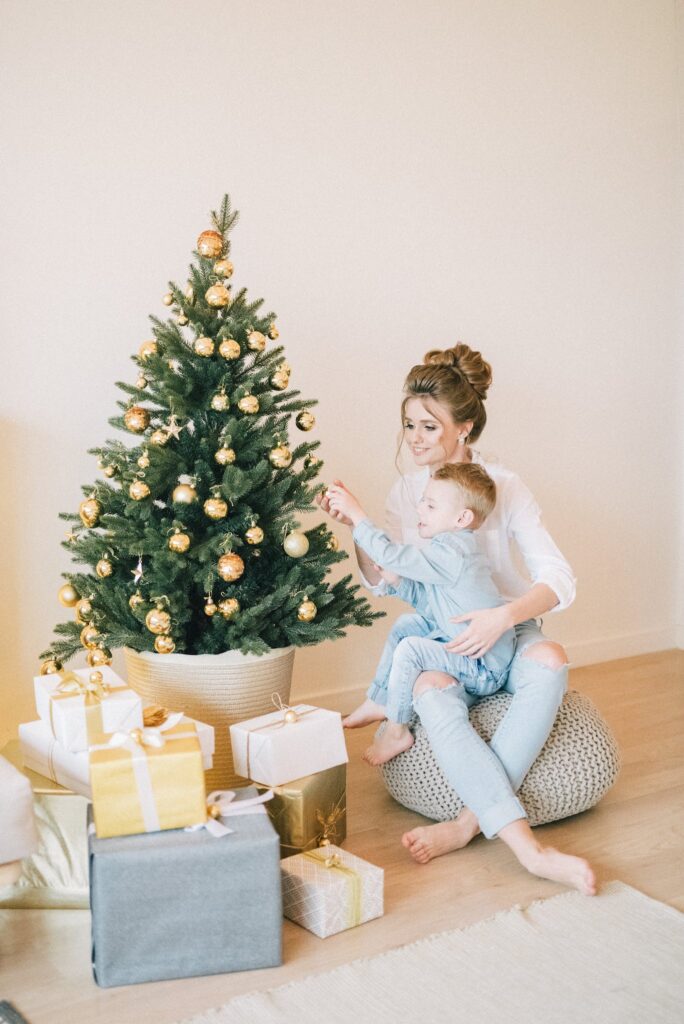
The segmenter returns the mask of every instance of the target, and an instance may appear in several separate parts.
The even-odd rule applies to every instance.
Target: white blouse
[[[518,476],[498,463],[486,461],[477,451],[472,450],[472,461],[483,466],[496,483],[497,499],[495,508],[475,534],[479,548],[488,557],[494,582],[505,601],[510,601],[526,593],[533,584],[544,583],[552,589],[558,598],[558,604],[551,610],[559,611],[568,607],[575,598],[576,582],[572,569],[543,525],[540,509],[531,492]],[[429,541],[419,536],[417,506],[429,478],[429,466],[400,477],[390,490],[386,503],[385,530],[394,541],[422,546]],[[362,576],[363,582],[375,595],[382,595],[387,591],[384,581],[373,587]]]

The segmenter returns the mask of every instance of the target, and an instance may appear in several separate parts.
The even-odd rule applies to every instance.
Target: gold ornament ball
[[[159,428],[154,430],[149,439],[152,444],[158,447],[163,447],[168,442],[169,438],[168,434],[162,429]]]
[[[312,621],[316,616],[317,612],[317,608],[313,601],[312,601],[307,598],[299,605],[298,612],[298,617],[299,621],[308,622]]]
[[[318,466],[320,463],[320,459],[316,456],[312,454],[307,454],[303,460],[303,464],[305,468],[310,468]]]
[[[292,453],[285,445],[280,445],[269,452],[269,460],[275,468],[286,468],[290,466],[292,462]]]
[[[307,411],[301,411],[296,417],[295,421],[298,428],[303,431],[310,431],[315,425],[315,419],[314,415]]]
[[[228,512],[228,504],[223,498],[217,497],[211,497],[204,502],[203,509],[206,515],[210,518],[216,520],[224,518]]]
[[[164,294],[162,300],[163,304],[167,306],[171,306],[174,301],[174,296],[170,291]]]
[[[264,539],[264,532],[262,528],[254,524],[252,527],[248,528],[245,534],[245,538],[248,544],[255,545],[260,544]]]
[[[189,321],[188,318],[182,310],[176,319],[178,324],[181,326],[187,325]]]
[[[100,647],[96,647],[88,651],[86,658],[88,665],[93,668],[110,664],[112,660],[111,652],[108,649]]]
[[[213,410],[219,412],[226,411],[229,407],[229,398],[225,392],[218,392],[211,398],[211,406]]]
[[[95,571],[98,577],[102,579],[106,578],[112,574],[113,570],[113,564],[106,558],[102,558],[96,563]]]
[[[55,659],[50,658],[42,662],[39,672],[41,676],[49,675],[58,673],[61,669],[61,663]]]
[[[190,537],[186,534],[180,531],[175,533],[169,538],[168,545],[169,549],[175,553],[184,553],[190,548]]]
[[[216,451],[214,457],[216,462],[221,465],[225,465],[232,464],[236,458],[236,453],[232,448],[222,447]]]
[[[84,598],[79,601],[75,607],[75,618],[77,622],[83,625],[88,624],[92,616],[92,605],[89,599]]]
[[[214,349],[214,343],[211,338],[202,336],[204,337],[197,338],[194,343],[194,350],[197,355],[206,358],[212,356]]]
[[[85,527],[92,528],[97,524],[102,511],[102,505],[94,498],[90,498],[83,501],[79,507],[79,515]]]
[[[239,358],[241,354],[240,344],[235,339],[229,338],[222,341],[219,346],[219,353],[225,360],[234,360]]]
[[[73,585],[70,583],[66,583],[61,586],[58,592],[58,599],[61,604],[66,607],[73,607],[80,601],[80,596]]]
[[[140,406],[132,406],[125,411],[124,416],[124,422],[127,429],[134,433],[141,433],[146,429],[149,424],[150,418],[148,410]]]
[[[146,498],[150,496],[150,488],[144,481],[136,479],[129,485],[129,495],[133,500],[138,501],[144,500]]]
[[[147,614],[145,618],[145,623],[148,630],[154,634],[159,634],[168,633],[171,625],[171,618],[168,612],[159,608],[153,608]]]
[[[206,230],[201,233],[197,240],[197,250],[202,257],[214,259],[219,256],[223,248],[223,238],[220,233],[214,230]]]
[[[248,348],[253,351],[260,352],[264,350],[266,346],[266,338],[261,332],[253,331],[248,334],[247,342]]]
[[[80,634],[80,641],[83,646],[90,649],[97,647],[97,640],[99,636],[99,630],[91,624],[87,624]]]
[[[184,293],[186,301],[191,305],[195,302],[195,294],[193,286],[190,283],[186,288]]]
[[[247,395],[238,400],[238,407],[244,414],[256,414],[259,410],[259,403],[257,397],[252,395]]]
[[[205,298],[208,305],[214,308],[221,308],[227,306],[230,301],[230,290],[221,284],[217,284],[210,287],[205,294]]]
[[[339,541],[336,535],[331,535],[328,540],[326,544],[327,549],[331,551],[335,552],[339,550]]]
[[[279,369],[274,372],[270,378],[270,382],[272,387],[277,390],[285,390],[289,385],[289,374]]]
[[[305,555],[309,549],[309,541],[305,534],[297,531],[293,531],[286,536],[282,546],[287,554],[293,558],[299,558]]]
[[[160,654],[171,654],[175,649],[175,644],[172,638],[166,635],[160,635],[155,638],[154,645],[155,651]]]
[[[204,613],[209,617],[213,617],[218,610],[217,606],[211,598],[206,601],[204,609]]]
[[[226,620],[231,618],[240,611],[240,606],[239,601],[235,598],[228,598],[220,601],[218,607],[220,613]]]
[[[136,384],[135,385],[139,390],[143,390],[147,387],[148,383],[147,378],[141,373],[136,380]]]
[[[131,595],[128,602],[131,609],[134,610],[142,604],[144,603],[144,599],[140,591],[136,591],[135,593]]]
[[[138,352],[138,357],[141,361],[145,361],[151,356],[158,354],[158,348],[156,340],[145,340],[140,346]]]
[[[238,555],[234,553],[228,553],[221,556],[218,561],[218,570],[219,574],[224,581],[234,581],[240,578],[244,572],[244,563],[242,558]]]
[[[195,488],[188,484],[178,484],[174,489],[172,496],[173,503],[182,504],[191,504],[196,500],[197,494]]]
[[[234,269],[234,267],[231,261],[227,259],[223,259],[216,262],[214,266],[214,273],[218,276],[226,279],[232,276]]]
[[[144,469],[148,468],[150,464],[150,460],[148,455],[144,452],[137,458],[137,464],[140,468]]]
[[[270,340],[276,340],[279,336],[279,332],[275,324],[273,323],[269,327],[268,333]]]
[[[115,476],[118,468],[114,465],[106,465],[103,471],[105,476],[108,478],[111,478]]]

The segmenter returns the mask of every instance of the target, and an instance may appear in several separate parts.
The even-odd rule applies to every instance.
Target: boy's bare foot
[[[530,872],[541,877],[567,885],[576,889],[585,895],[595,895],[597,891],[596,879],[595,874],[590,864],[585,859],[570,855],[564,854],[554,848],[541,846],[535,851],[520,858],[523,865]]]
[[[357,728],[385,720],[386,716],[386,707],[367,698],[363,703],[350,714],[342,719],[343,728]]]
[[[414,737],[408,726],[389,723],[380,735],[375,737],[372,745],[365,751],[363,758],[370,764],[375,766],[385,763],[409,749],[415,742]]]
[[[426,864],[432,859],[465,847],[480,831],[478,822],[474,814],[467,807],[457,819],[428,826],[418,827],[402,835],[401,843],[417,863]]]

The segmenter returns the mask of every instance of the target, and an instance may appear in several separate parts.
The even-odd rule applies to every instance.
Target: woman
[[[423,673],[414,688],[415,705],[438,763],[466,806],[456,820],[417,828],[401,837],[404,845],[419,864],[467,845],[481,829],[488,836],[499,835],[530,872],[569,884],[590,895],[596,891],[595,875],[587,861],[544,847],[535,840],[524,811],[515,794],[546,741],[567,686],[568,663],[562,646],[545,638],[536,619],[550,611],[566,608],[575,598],[575,581],[570,567],[543,526],[540,511],[530,491],[515,474],[496,463],[486,461],[470,444],[478,439],[486,423],[485,400],[492,378],[489,364],[467,345],[459,344],[450,350],[429,352],[407,375],[402,406],[404,437],[418,470],[399,479],[387,499],[387,531],[396,541],[420,545],[417,505],[429,476],[444,463],[469,461],[481,463],[497,484],[497,506],[476,536],[492,567],[494,581],[506,602],[502,607],[474,611],[453,621],[467,622],[467,628],[447,646],[457,654],[480,658],[511,625],[516,631],[517,647],[505,688],[514,698],[489,745],[482,741],[468,721],[468,709],[475,700],[453,678],[438,672]],[[384,704],[383,683],[376,678],[366,701],[344,721],[349,729],[378,721],[377,704]],[[357,558],[365,584],[376,594],[386,593],[379,571],[364,552],[357,548]],[[402,616],[394,628],[397,638],[412,634],[414,616]],[[522,575],[513,559],[516,547],[531,580]],[[338,518],[324,497],[321,507]],[[479,807],[480,819],[470,808]]]

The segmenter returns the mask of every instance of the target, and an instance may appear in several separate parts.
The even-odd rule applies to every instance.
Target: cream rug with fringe
[[[621,883],[611,881],[593,899],[571,892],[533,903],[525,909],[517,907],[466,928],[438,934],[371,958],[358,960],[326,972],[268,990],[236,997],[225,1005],[195,1017],[184,1024],[372,1024],[498,1024],[681,1024],[684,1019],[684,914]]]

